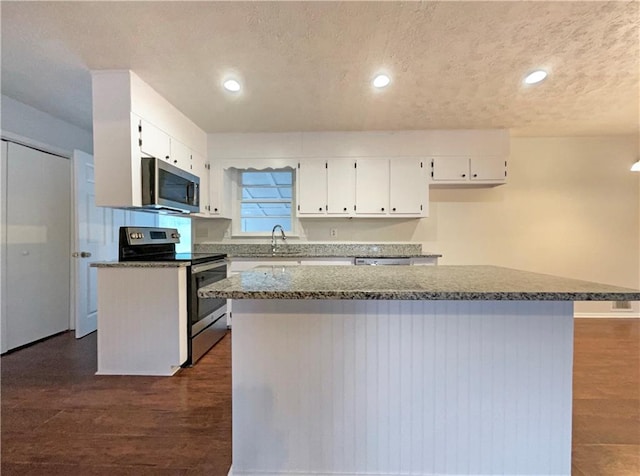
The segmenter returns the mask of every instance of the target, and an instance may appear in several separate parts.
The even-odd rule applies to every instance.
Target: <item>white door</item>
[[[297,202],[299,215],[324,215],[326,210],[327,202],[327,162],[323,159],[307,159],[301,161],[298,165],[298,171],[296,179],[298,190]]]
[[[80,151],[73,151],[75,186],[75,241],[73,249],[73,264],[75,268],[75,328],[76,338],[82,337],[96,330],[97,326],[97,269],[89,266],[91,262],[117,259],[117,227],[114,227],[114,210],[95,206],[95,181],[93,156]]]
[[[68,159],[12,143],[7,146],[6,262],[6,297],[5,320],[6,338],[5,343],[8,350],[69,329],[70,303],[71,185],[71,165]]]
[[[384,215],[388,214],[389,208],[389,159],[357,159],[356,164],[356,214],[380,215]]]
[[[347,159],[328,159],[327,180],[327,189],[328,203],[327,214],[348,215],[354,213],[355,197],[355,161]]]
[[[390,161],[390,214],[405,214],[422,215],[428,193],[428,188],[425,170],[425,164],[423,159],[415,158],[398,158]]]
[[[439,157],[432,159],[432,181],[465,181],[469,179],[469,157]]]
[[[495,157],[483,157],[481,158],[473,158],[470,160],[471,180],[484,181],[489,180],[504,181],[506,176],[506,162],[503,158]]]

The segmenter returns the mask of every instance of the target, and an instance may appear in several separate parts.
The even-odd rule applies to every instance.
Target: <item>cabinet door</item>
[[[469,157],[438,157],[432,159],[432,181],[467,181],[469,178]]]
[[[298,196],[297,194],[298,215],[307,215],[311,214],[318,215],[324,215],[327,207],[327,162],[323,159],[309,159],[298,162],[297,184]]]
[[[390,160],[390,214],[404,214],[421,215],[426,204],[426,198],[428,195],[428,186],[425,171],[425,159],[406,158]]]
[[[140,135],[139,142],[141,152],[143,156],[148,156],[168,160],[170,159],[170,138],[168,134],[142,119],[140,119],[139,131]]]
[[[210,183],[209,174],[210,172],[204,158],[192,151],[190,151],[192,166],[191,173],[199,177],[200,181],[199,188],[199,200],[200,212],[196,214],[196,216],[207,217],[210,213],[210,192],[209,181]]]
[[[348,215],[354,212],[355,198],[355,161],[347,159],[327,159],[327,214],[332,215]]]
[[[388,214],[389,206],[389,159],[356,159],[356,214],[379,215],[384,215]]]
[[[506,177],[506,162],[503,158],[489,157],[484,157],[480,158],[471,158],[470,163],[471,181],[504,181]]]
[[[177,140],[171,137],[170,142],[170,162],[183,170],[193,173],[194,168],[193,166],[192,153],[189,147]]]

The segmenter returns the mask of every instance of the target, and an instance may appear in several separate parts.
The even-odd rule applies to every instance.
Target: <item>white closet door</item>
[[[6,264],[7,260],[6,253],[7,250],[6,245],[7,241],[6,230],[7,189],[7,153],[8,143],[4,140],[0,142],[1,149],[0,174],[0,352],[5,353],[8,349],[6,339],[7,331],[6,326],[7,290],[6,286],[7,280],[7,273]]]
[[[70,316],[70,193],[71,187],[70,160],[15,144],[9,142],[7,157],[7,249],[6,343],[8,350],[68,329]]]

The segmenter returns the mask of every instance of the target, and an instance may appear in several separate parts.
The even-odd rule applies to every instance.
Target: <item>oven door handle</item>
[[[191,271],[192,274],[196,274],[201,272],[206,271],[217,268],[226,267],[228,262],[224,261],[215,261],[217,262],[203,264],[192,266]]]

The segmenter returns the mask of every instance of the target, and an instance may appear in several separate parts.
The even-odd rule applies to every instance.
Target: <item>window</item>
[[[271,171],[240,171],[241,196],[240,219],[242,233],[257,233],[270,232],[275,225],[280,224],[285,231],[292,231],[292,219],[291,215],[292,203],[292,191],[293,171],[285,169],[279,169]]]

